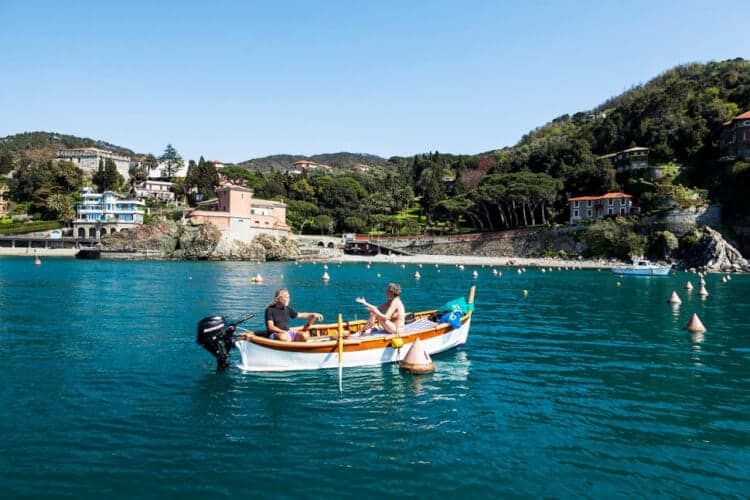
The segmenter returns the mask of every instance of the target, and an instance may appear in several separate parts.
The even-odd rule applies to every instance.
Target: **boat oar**
[[[344,341],[342,315],[343,314],[339,313],[338,318],[338,358],[339,380],[339,390],[340,394],[343,394],[343,351]]]

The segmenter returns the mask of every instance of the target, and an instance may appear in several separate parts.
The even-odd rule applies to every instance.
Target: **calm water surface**
[[[696,276],[683,273],[664,278],[619,277],[605,271],[526,271],[503,267],[500,279],[483,267],[475,280],[469,268],[423,266],[419,282],[412,277],[418,266],[348,264],[329,266],[330,283],[323,284],[321,264],[286,264],[82,261],[48,258],[38,267],[28,258],[0,258],[0,497],[151,498],[304,497],[540,497],[747,497],[750,485],[750,276],[737,276],[723,284],[718,275],[707,276],[709,297],[702,299],[682,287]],[[277,374],[214,373],[215,361],[194,343],[196,321],[216,313],[234,319],[253,311],[260,315],[247,326],[260,329],[262,312],[276,287],[290,287],[295,309],[320,311],[331,321],[338,312],[365,317],[354,297],[380,300],[388,281],[401,282],[408,310],[432,309],[477,285],[476,310],[467,346],[435,357],[436,373],[424,376],[402,375],[396,366],[344,370],[344,394],[339,396],[336,370]],[[694,336],[681,329],[695,311],[709,330]],[[684,302],[675,310],[665,300],[674,288]],[[267,279],[263,286],[249,283],[258,271]]]

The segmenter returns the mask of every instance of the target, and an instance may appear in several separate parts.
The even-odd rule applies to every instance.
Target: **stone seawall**
[[[553,249],[557,251],[562,250],[570,254],[579,254],[582,250],[581,244],[574,240],[573,234],[579,229],[572,228],[548,229],[544,228],[509,231],[499,233],[483,234],[449,237],[422,237],[404,244],[398,244],[394,245],[410,253],[434,255],[469,255],[491,257],[537,256]]]
[[[717,204],[706,207],[691,207],[683,209],[673,209],[663,215],[644,218],[643,222],[651,223],[676,235],[678,238],[697,227],[708,226],[715,227],[721,225],[721,206]]]

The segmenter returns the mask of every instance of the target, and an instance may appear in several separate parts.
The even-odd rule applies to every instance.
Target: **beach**
[[[330,260],[340,262],[362,262],[404,264],[416,265],[421,264],[485,266],[512,266],[521,267],[584,268],[588,269],[611,268],[622,266],[622,262],[599,259],[592,260],[588,259],[567,259],[536,257],[499,257],[421,254],[408,256],[400,255],[390,255],[364,256],[343,254],[332,258]]]

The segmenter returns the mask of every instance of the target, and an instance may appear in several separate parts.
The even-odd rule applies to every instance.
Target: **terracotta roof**
[[[750,111],[748,111],[746,112],[741,114],[735,117],[734,120],[743,119],[750,119]]]
[[[626,198],[632,198],[632,196],[624,193],[618,192],[613,192],[598,196],[584,196],[580,197],[570,198],[569,201],[592,201],[605,199]]]

